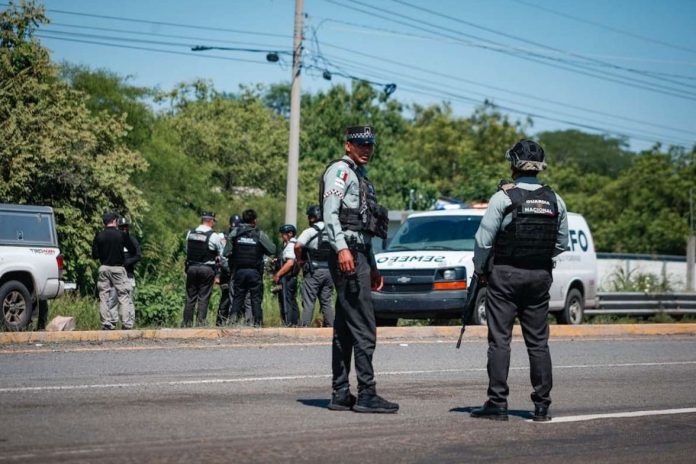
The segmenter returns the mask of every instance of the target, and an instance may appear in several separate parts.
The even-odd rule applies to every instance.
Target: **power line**
[[[625,67],[573,52],[567,51],[538,42],[487,27],[427,8],[411,3],[405,0],[392,0],[393,2],[442,18],[446,19],[478,29],[525,43],[533,45],[569,56],[582,59],[599,65],[649,77],[654,77],[647,71]],[[689,87],[693,86],[669,79],[663,79],[665,81]],[[690,76],[681,76],[677,75],[676,77],[683,77],[690,78]]]
[[[622,84],[662,94],[696,101],[696,94],[686,93],[680,89],[674,89],[640,81],[636,79],[622,76],[618,76],[606,73],[599,74],[563,66],[563,60],[556,59],[549,63],[549,57],[541,55],[536,56],[523,50],[515,49],[519,54],[514,53],[486,45],[471,44],[473,46],[498,52],[517,58],[538,63],[579,74],[597,78],[603,80]],[[442,33],[440,29],[449,31],[459,35],[494,44],[499,47],[503,44],[486,39],[423,21],[422,19],[415,18],[393,12],[389,12],[392,16],[387,16],[353,6],[347,6],[335,0],[324,0],[329,3],[363,13],[372,17],[376,17],[440,36],[456,40],[461,40],[460,38]],[[409,23],[395,19],[393,16],[403,17],[417,24]],[[425,24],[438,29],[437,31],[424,28],[419,24]],[[374,10],[389,11],[369,6]]]
[[[551,14],[594,26],[603,29],[608,30],[623,35],[639,39],[647,42],[661,45],[667,47],[696,54],[696,50],[685,46],[674,44],[657,39],[645,36],[611,26],[564,13],[546,7],[521,0],[511,0],[520,4],[547,12]]]

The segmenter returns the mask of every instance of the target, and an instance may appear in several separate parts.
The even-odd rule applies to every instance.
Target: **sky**
[[[350,76],[369,80],[382,89],[388,83],[397,84],[393,97],[404,103],[425,105],[448,101],[456,115],[466,117],[488,99],[513,119],[534,121],[527,131],[532,136],[539,131],[572,129],[627,137],[632,150],[647,149],[657,142],[692,147],[696,141],[696,1],[690,0],[408,0],[304,0],[304,70],[301,82],[303,92],[316,92],[337,84],[350,85]],[[128,77],[131,84],[169,90],[179,83],[201,78],[211,81],[217,90],[236,93],[238,86],[290,82],[295,0],[118,0],[44,0],[51,23],[36,34],[51,51],[54,60],[107,69]],[[195,45],[251,49],[260,51],[221,50],[191,51]],[[266,60],[267,51],[280,52],[280,61],[272,64]],[[332,74],[331,82],[322,77],[325,69]]]

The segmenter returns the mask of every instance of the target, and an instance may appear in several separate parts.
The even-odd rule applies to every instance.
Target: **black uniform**
[[[251,295],[252,316],[253,324],[259,327],[263,322],[262,304],[263,286],[262,274],[263,270],[263,256],[275,254],[275,247],[265,234],[249,224],[243,224],[230,234],[226,248],[229,265],[233,271],[234,293],[230,318],[233,322],[244,316],[244,304],[247,294]]]

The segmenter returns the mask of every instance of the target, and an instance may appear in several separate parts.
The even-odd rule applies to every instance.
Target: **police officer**
[[[135,253],[131,253],[124,245],[124,265],[130,285],[129,298],[129,303],[128,311],[123,320],[123,329],[129,329],[133,328],[135,320],[134,296],[136,284],[134,273],[134,267],[140,260],[142,256],[140,245],[136,238],[129,233],[129,229],[130,223],[126,217],[120,217],[117,221],[117,225],[118,229],[125,233],[135,249]],[[115,289],[111,290],[111,306],[113,312],[118,304],[117,293]]]
[[[371,244],[372,236],[386,238],[388,219],[387,209],[377,204],[375,189],[367,177],[366,166],[373,154],[375,140],[373,128],[369,126],[353,126],[346,129],[345,156],[329,164],[322,178],[320,189],[320,199],[329,242],[333,250],[328,262],[337,295],[332,352],[332,397],[328,407],[332,410],[353,410],[357,412],[378,413],[393,413],[398,411],[398,404],[387,401],[377,395],[372,359],[376,343],[376,324],[370,290],[382,287],[382,279],[377,268]],[[358,384],[358,399],[351,394],[349,388],[349,373],[353,351]]]
[[[303,282],[301,294],[303,307],[301,326],[308,327],[312,322],[314,310],[314,304],[319,296],[320,310],[323,315],[323,326],[332,327],[334,322],[334,315],[332,305],[333,282],[328,267],[328,260],[332,252],[324,222],[320,220],[321,216],[321,208],[317,205],[313,205],[307,208],[307,216],[310,227],[304,230],[299,236],[295,245],[295,253],[299,266],[303,268]]]
[[[231,310],[231,301],[233,293],[233,287],[231,269],[226,259],[222,267],[221,267],[219,279],[221,294],[221,298],[219,303],[216,321],[216,326],[223,326],[228,324]],[[227,235],[228,235],[237,227],[241,224],[241,217],[235,214],[230,216],[229,221],[229,229]],[[227,238],[222,242],[226,244]]]
[[[549,330],[547,321],[549,300],[549,291],[552,281],[553,258],[567,249],[568,233],[566,206],[561,198],[551,188],[540,183],[536,175],[546,167],[543,148],[532,140],[521,140],[506,152],[506,158],[511,164],[513,183],[501,184],[498,192],[493,195],[475,237],[474,266],[483,282],[487,281],[486,303],[489,347],[488,352],[489,398],[482,407],[471,411],[471,417],[504,420],[508,419],[507,400],[509,389],[507,382],[510,359],[510,343],[514,318],[518,316],[529,357],[531,382],[534,390],[530,397],[535,405],[533,421],[550,421],[549,409],[552,384],[552,368],[548,342]]]
[[[255,326],[261,326],[263,322],[262,303],[263,293],[262,289],[263,255],[270,256],[275,255],[276,249],[274,244],[265,233],[256,228],[257,214],[253,209],[247,209],[242,214],[242,223],[230,232],[224,254],[229,259],[234,283],[234,294],[230,319],[236,322],[243,314],[244,303],[247,293],[251,293],[252,321]]]
[[[281,290],[278,294],[281,318],[286,326],[297,326],[299,318],[299,310],[296,297],[297,291],[297,282],[298,268],[295,255],[296,233],[296,229],[294,225],[290,224],[284,224],[278,229],[283,243],[283,249],[280,258],[280,266],[273,276],[274,284],[281,284]]]
[[[124,248],[130,253],[135,254],[136,250],[127,234],[117,229],[117,222],[120,216],[113,212],[108,212],[103,215],[102,220],[105,227],[95,235],[92,246],[92,257],[99,260],[100,264],[97,284],[100,300],[100,317],[103,330],[114,330],[119,319],[117,311],[110,306],[110,298],[112,287],[117,292],[118,304],[122,327],[126,329],[132,328],[133,321],[129,320],[130,296],[130,284],[124,265],[125,261]]]
[[[191,327],[193,323],[193,312],[197,302],[197,325],[205,326],[209,302],[217,271],[218,265],[221,261],[221,256],[223,249],[223,245],[219,235],[212,230],[216,222],[215,213],[206,211],[201,214],[201,224],[187,233],[186,240],[186,253],[187,257],[186,266],[186,288],[187,296],[184,310],[182,327]]]

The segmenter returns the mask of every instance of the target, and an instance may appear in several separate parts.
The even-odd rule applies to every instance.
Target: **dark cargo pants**
[[[329,268],[317,268],[310,272],[306,272],[304,276],[301,294],[303,309],[301,325],[305,327],[309,326],[313,320],[315,300],[319,299],[320,306],[320,310],[323,315],[325,326],[330,327],[334,325],[334,313],[332,305],[333,282]]]
[[[250,295],[251,305],[252,321],[255,326],[261,326],[263,322],[262,302],[263,294],[263,287],[262,274],[258,269],[250,268],[240,268],[235,271],[233,275],[233,293],[232,306],[230,318],[232,322],[236,322],[245,316],[245,302],[248,293]]]
[[[336,309],[334,325],[332,351],[332,386],[334,390],[338,390],[349,387],[349,377],[352,353],[355,352],[355,365],[359,392],[375,393],[375,383],[372,359],[376,344],[376,323],[371,294],[370,267],[366,254],[362,252],[354,252],[356,273],[357,282],[349,283],[351,277],[347,276],[338,269],[337,255],[332,254],[329,265],[337,293]],[[350,290],[358,290],[356,293]]]
[[[183,326],[192,326],[194,308],[197,302],[197,321],[198,325],[205,325],[206,321],[209,303],[214,283],[215,272],[212,266],[206,265],[190,265],[187,270],[186,287],[187,296],[183,316]]]
[[[486,302],[489,347],[487,368],[489,379],[488,397],[493,404],[507,407],[507,400],[509,389],[507,381],[510,362],[510,344],[515,316],[519,317],[520,323],[530,362],[530,374],[533,391],[531,398],[535,405],[548,407],[551,403],[550,394],[552,386],[552,364],[548,345],[549,329],[547,320],[549,301],[549,291],[552,281],[551,271],[546,269],[524,269],[506,265],[495,265],[488,279]]]

